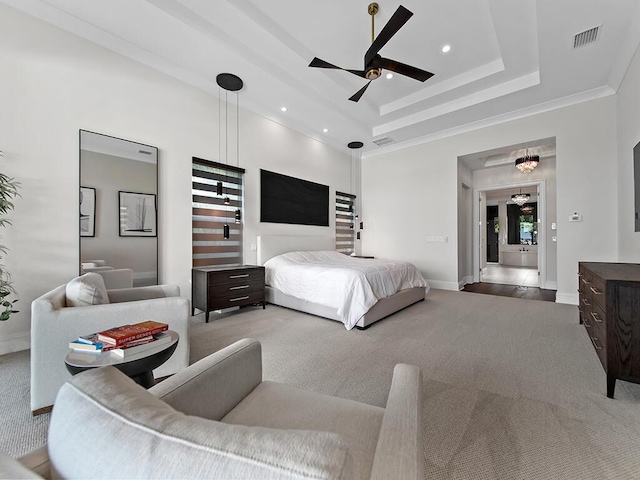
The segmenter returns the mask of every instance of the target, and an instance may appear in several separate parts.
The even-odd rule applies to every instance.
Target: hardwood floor
[[[552,290],[542,289],[538,287],[529,287],[523,286],[488,283],[478,282],[480,283],[466,284],[462,291],[484,294],[494,295],[517,298],[555,302],[556,291]]]

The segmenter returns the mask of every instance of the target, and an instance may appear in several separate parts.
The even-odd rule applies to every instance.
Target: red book
[[[168,329],[168,325],[163,323],[152,321],[146,321],[135,324],[117,327],[98,333],[98,340],[104,343],[116,346],[116,347],[128,342],[160,333]]]

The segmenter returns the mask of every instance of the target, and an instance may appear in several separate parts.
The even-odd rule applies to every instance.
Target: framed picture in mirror
[[[120,236],[137,237],[157,237],[157,225],[156,194],[150,194],[131,192],[119,191],[119,214]]]
[[[95,237],[95,224],[96,202],[96,192],[95,188],[89,187],[80,187],[80,233],[81,237]]]

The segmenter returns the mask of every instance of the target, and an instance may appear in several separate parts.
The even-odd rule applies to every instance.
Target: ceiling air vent
[[[597,41],[599,30],[601,25],[599,25],[574,35],[574,43],[573,47],[574,49],[582,47],[593,43]]]
[[[380,147],[393,143],[395,143],[393,139],[389,137],[380,137],[382,138],[375,139],[374,138],[373,143]]]

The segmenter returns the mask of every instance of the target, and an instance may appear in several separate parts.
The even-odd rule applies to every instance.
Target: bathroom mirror
[[[111,271],[103,276],[108,288],[124,288],[158,284],[158,232],[157,228],[158,182],[158,148],[147,145],[84,130],[80,130],[80,273]]]

